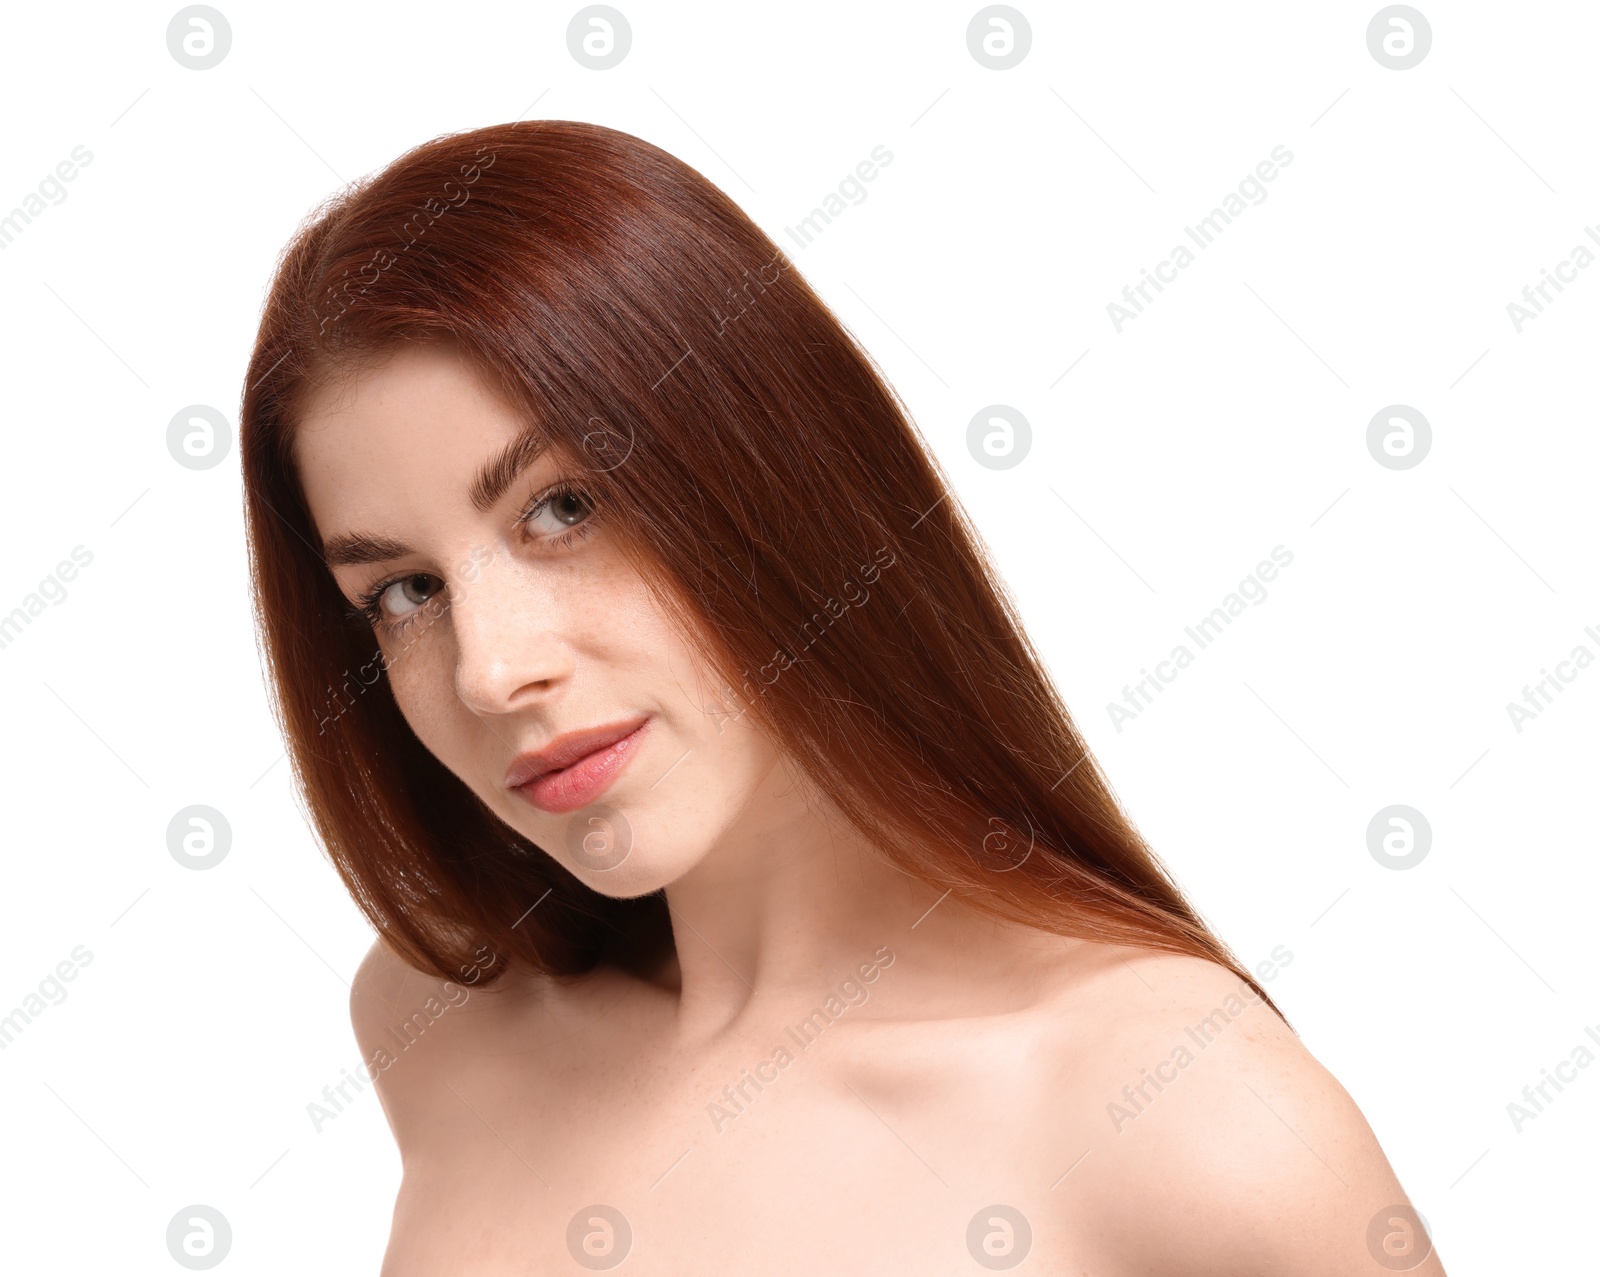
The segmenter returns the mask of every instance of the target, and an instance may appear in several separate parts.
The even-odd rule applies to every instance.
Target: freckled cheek
[[[454,647],[443,634],[433,633],[412,644],[390,668],[389,675],[396,702],[410,727],[427,749],[453,770],[467,757],[470,724],[476,720],[455,691]]]

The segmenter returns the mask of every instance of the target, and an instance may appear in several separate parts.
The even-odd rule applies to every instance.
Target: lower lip
[[[551,813],[566,813],[577,810],[591,803],[609,788],[635,753],[645,734],[649,719],[629,735],[580,759],[566,767],[541,776],[515,789],[533,806]]]

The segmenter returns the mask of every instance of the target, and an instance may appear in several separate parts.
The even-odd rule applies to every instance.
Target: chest
[[[921,1041],[916,1033],[840,1032],[827,1043],[774,1040],[712,1053],[691,1061],[626,1058],[564,1070],[543,1068],[537,1081],[482,1072],[460,1080],[459,1119],[425,1160],[408,1159],[384,1277],[451,1271],[474,1277],[619,1268],[671,1277],[678,1274],[963,1273],[1028,1265],[1029,1271],[1076,1271],[1083,1247],[1072,1226],[1061,1177],[1084,1151],[1082,1133],[1063,1121],[1018,1042],[976,1034],[954,1041],[946,1030],[942,1041]]]

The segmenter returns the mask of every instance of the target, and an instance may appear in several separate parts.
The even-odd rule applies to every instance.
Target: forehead
[[[396,501],[447,493],[464,502],[476,471],[484,460],[524,430],[524,418],[491,388],[453,345],[405,345],[376,365],[339,376],[308,396],[290,446],[313,519],[324,534],[392,511]]]

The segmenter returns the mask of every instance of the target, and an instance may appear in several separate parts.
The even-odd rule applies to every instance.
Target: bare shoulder
[[[1206,960],[1095,944],[1078,956],[1075,974],[1054,1006],[1068,1033],[1057,1052],[1063,1082],[1048,1126],[1086,1144],[1081,1173],[1065,1179],[1058,1192],[1064,1225],[1094,1226],[1119,1267],[1190,1277],[1271,1273],[1283,1277],[1317,1277],[1405,1269],[1421,1277],[1444,1274],[1373,1131],[1352,1098],[1251,986],[1228,969]]]
[[[375,1049],[395,1044],[385,1034],[411,1023],[416,1039],[444,1017],[445,1012],[468,1002],[483,972],[477,963],[468,964],[460,978],[444,979],[412,967],[379,936],[368,949],[351,981],[350,1006],[352,1025],[364,1049],[370,1043]]]
[[[365,1068],[375,1085],[402,1157],[427,1147],[456,1115],[447,1111],[451,1088],[481,1060],[499,1058],[501,1044],[536,996],[537,981],[509,973],[493,984],[481,983],[484,967],[469,961],[456,979],[446,979],[413,968],[380,938],[368,949],[352,980],[349,1000],[351,1021]]]

